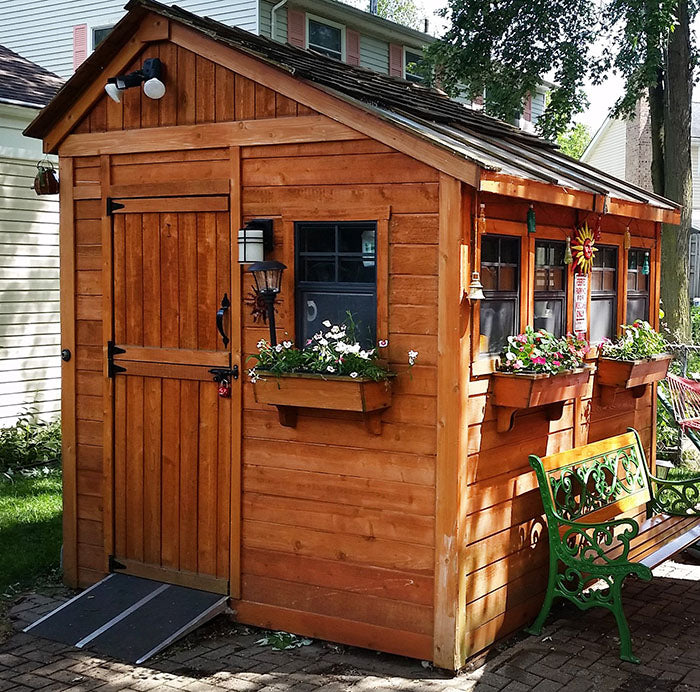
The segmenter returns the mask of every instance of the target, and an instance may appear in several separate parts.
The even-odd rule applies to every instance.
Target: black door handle
[[[225,292],[221,302],[221,307],[217,310],[216,317],[216,326],[219,333],[221,335],[224,347],[228,347],[229,339],[224,330],[223,323],[224,316],[230,305],[230,300]]]

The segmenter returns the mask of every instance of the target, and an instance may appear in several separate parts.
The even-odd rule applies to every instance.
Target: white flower
[[[507,352],[506,353],[506,359],[509,360],[514,360],[516,359],[516,355],[513,353],[509,351]]]
[[[327,372],[332,373],[336,372],[334,367],[329,365],[326,369],[327,369]]]
[[[330,332],[325,332],[327,333],[323,336],[327,339],[334,338],[334,334],[333,334],[329,331]]]
[[[292,341],[286,340],[288,341],[284,341],[283,344],[284,348],[288,349],[292,347],[293,343]]]
[[[369,359],[370,354],[366,351],[364,350],[360,350],[358,354],[360,358],[365,359]]]
[[[320,338],[318,341],[321,346],[327,346],[329,342],[328,341],[328,340],[324,338]]]
[[[389,342],[388,340],[382,339],[383,340],[379,340],[378,344],[380,348],[384,348],[388,346]]]
[[[275,351],[278,353],[280,353],[283,349],[283,348],[282,344],[277,344],[275,347]]]
[[[346,345],[345,349],[347,353],[357,354],[361,351],[359,343],[355,343],[351,345]]]
[[[337,325],[333,325],[331,328],[331,333],[336,334],[340,331],[340,329]]]
[[[323,333],[324,332],[320,331],[315,334],[314,334],[313,338],[317,340],[323,337]]]
[[[322,324],[324,327],[329,328],[332,326],[330,321],[329,320],[325,320]]]
[[[409,358],[416,359],[418,356],[419,355],[417,351],[413,350],[409,350],[408,355]]]
[[[262,339],[258,341],[256,346],[257,346],[258,349],[261,349],[267,346],[266,340]]]
[[[351,372],[350,375],[351,378],[356,378],[358,377],[358,373],[356,372]]]

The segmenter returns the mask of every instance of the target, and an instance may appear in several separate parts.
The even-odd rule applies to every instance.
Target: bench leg
[[[629,662],[639,664],[640,660],[632,653],[631,634],[623,608],[621,589],[625,578],[620,578],[615,580],[612,586],[612,595],[613,599],[611,609],[616,620],[618,628],[620,640],[620,659]]]
[[[531,635],[537,635],[541,634],[543,626],[550,612],[555,596],[555,586],[557,575],[557,564],[555,560],[553,563],[550,560],[549,574],[546,594],[544,600],[542,607],[534,623],[529,627],[524,630]]]

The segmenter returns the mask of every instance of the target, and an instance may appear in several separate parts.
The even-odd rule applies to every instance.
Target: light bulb
[[[105,85],[105,91],[110,98],[115,102],[120,103],[120,91],[115,83],[110,82]]]
[[[165,94],[166,88],[163,82],[154,77],[144,81],[143,88],[144,94],[148,97],[155,100],[162,98]]]

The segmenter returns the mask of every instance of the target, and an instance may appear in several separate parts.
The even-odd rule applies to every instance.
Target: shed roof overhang
[[[102,95],[106,77],[118,74],[151,42],[168,40],[297,101],[339,123],[416,158],[478,190],[597,212],[670,223],[679,223],[679,206],[668,200],[626,183],[562,154],[553,144],[450,100],[441,92],[346,64],[245,32],[151,0],[131,0],[127,6],[128,13],[24,132],[28,136],[43,139],[45,152],[60,153],[66,139],[98,137],[94,135],[71,135],[72,130]],[[228,128],[234,141],[237,128]]]

